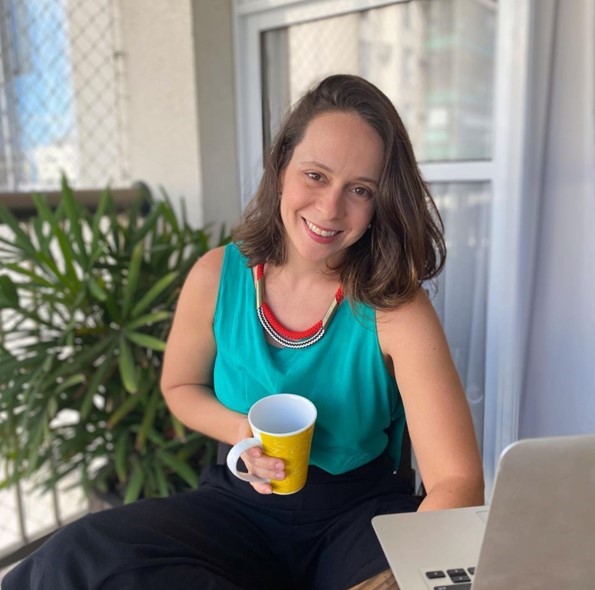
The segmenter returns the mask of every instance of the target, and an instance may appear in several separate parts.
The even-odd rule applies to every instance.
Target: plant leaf
[[[124,503],[127,504],[135,501],[139,498],[145,479],[146,475],[138,459],[134,458],[135,459],[131,475],[126,488],[124,496]]]
[[[135,245],[133,250],[128,269],[127,277],[124,288],[123,305],[122,317],[126,318],[130,309],[135,292],[137,288],[144,251],[144,244],[140,242]]]
[[[142,399],[143,396],[139,393],[135,393],[135,394],[127,396],[124,400],[111,414],[107,424],[108,428],[112,429],[137,406]]]
[[[43,219],[48,222],[52,230],[53,236],[58,242],[65,267],[65,273],[69,280],[69,286],[72,288],[78,281],[76,270],[74,264],[75,255],[69,239],[57,220],[57,215],[52,214],[47,203],[47,198],[35,193],[32,198],[38,212]]]
[[[156,227],[158,221],[162,218],[162,208],[161,203],[155,203],[152,209],[149,214],[145,219],[141,227],[137,229],[137,230],[134,236],[135,240],[139,241],[143,240],[148,233]]]
[[[128,432],[125,431],[120,434],[115,443],[114,460],[115,470],[120,483],[124,483],[127,478],[127,460],[128,440],[129,436]]]
[[[118,357],[120,374],[124,386],[127,392],[132,393],[136,393],[138,389],[138,377],[133,355],[130,346],[123,336],[119,340],[120,352]]]
[[[173,271],[167,274],[154,284],[149,290],[139,301],[133,308],[130,315],[135,318],[154,302],[158,296],[174,282],[179,276],[178,272]]]
[[[155,350],[161,352],[165,350],[166,345],[165,341],[155,337],[139,332],[127,332],[126,335],[129,340],[138,345],[145,348]]]
[[[159,403],[162,401],[162,396],[158,388],[155,388],[152,393],[144,412],[140,428],[136,438],[136,447],[138,451],[143,451],[145,447],[148,433],[154,426],[155,417]]]
[[[94,369],[95,361],[104,354],[113,354],[109,349],[115,347],[115,338],[111,336],[106,338],[102,338],[92,343],[88,343],[79,351],[75,351],[71,356],[59,363],[53,372],[49,373],[49,377],[54,380],[65,375],[69,375],[76,371],[87,372]],[[43,352],[45,347],[41,347],[41,352]]]
[[[64,175],[62,175],[61,182],[61,200],[64,206],[66,216],[69,222],[69,234],[76,244],[79,255],[79,261],[85,270],[88,266],[88,257],[85,243],[80,225],[83,215],[75,200],[73,192]]]
[[[14,215],[7,210],[4,206],[0,205],[0,221],[6,225],[7,225],[14,235],[14,245],[20,249],[25,254],[27,258],[36,258],[36,249],[30,239],[20,226],[18,221]]]
[[[165,451],[161,450],[158,453],[160,460],[185,481],[191,488],[196,488],[198,484],[198,477],[195,471],[186,463],[180,460],[173,455]]]
[[[52,290],[55,288],[55,284],[49,281],[36,272],[23,267],[14,263],[6,263],[2,265],[8,270],[26,277],[30,279],[31,283],[33,283],[35,287],[45,287]],[[30,288],[30,284],[22,283],[24,284],[19,283],[19,286]]]
[[[103,235],[101,232],[101,222],[105,214],[108,207],[108,203],[113,199],[109,189],[104,189],[101,193],[100,198],[91,223],[91,243],[90,252],[93,253],[96,251],[99,241],[99,237]]]
[[[86,283],[89,289],[89,293],[96,299],[104,303],[107,299],[107,294],[105,290],[101,287],[97,281],[94,276],[89,276]]]
[[[87,418],[92,407],[94,397],[97,393],[100,384],[101,384],[107,379],[107,374],[114,370],[114,366],[112,362],[102,362],[96,369],[88,383],[85,394],[80,407],[81,420],[83,420]]]
[[[14,282],[6,275],[2,275],[0,278],[0,308],[20,308],[18,291]]]
[[[176,439],[180,441],[186,441],[186,433],[185,428],[182,422],[178,418],[171,414],[171,419],[172,427],[174,431]]]
[[[66,390],[75,385],[79,385],[86,382],[86,377],[84,373],[80,373],[69,376],[61,383],[55,387],[55,393],[57,394],[61,393]]]
[[[125,324],[124,329],[128,331],[133,331],[141,327],[151,326],[152,325],[172,318],[172,312],[168,311],[156,311],[148,314],[137,318]]]
[[[158,494],[160,497],[165,497],[169,495],[169,488],[167,478],[165,474],[161,464],[157,463],[154,466],[154,472]]]

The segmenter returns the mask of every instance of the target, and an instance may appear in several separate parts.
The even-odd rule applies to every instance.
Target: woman
[[[298,589],[397,588],[369,522],[376,513],[431,510],[481,504],[484,500],[481,464],[467,404],[441,326],[421,284],[442,270],[445,252],[440,219],[417,168],[408,135],[393,105],[376,87],[359,77],[339,75],[327,78],[300,100],[287,118],[270,152],[260,186],[229,246],[204,254],[190,273],[181,293],[166,350],[161,388],[172,412],[191,428],[231,445],[251,435],[246,415],[251,405],[263,396],[283,391],[300,394],[314,401],[318,414],[306,487],[292,496],[273,496],[270,483],[247,484],[234,478],[223,465],[209,468],[198,491],[163,500],[150,500],[85,518],[62,531],[7,578],[5,588],[137,588]],[[422,502],[404,493],[394,475],[406,418],[426,493]],[[283,462],[254,448],[243,455],[249,471],[264,478],[281,481],[285,476]]]

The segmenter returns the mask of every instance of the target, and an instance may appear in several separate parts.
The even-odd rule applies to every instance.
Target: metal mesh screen
[[[420,161],[486,160],[492,158],[492,90],[495,47],[495,28],[497,3],[490,0],[417,0],[306,22],[266,32],[263,36],[264,61],[263,76],[267,94],[265,120],[274,134],[284,113],[305,91],[326,76],[335,73],[359,74],[378,85],[396,105],[405,123]]]
[[[129,182],[123,133],[123,61],[120,47],[116,3],[112,0],[0,0],[0,190],[9,191],[50,190],[58,187],[62,171],[66,174],[74,187],[83,188],[124,185]]]

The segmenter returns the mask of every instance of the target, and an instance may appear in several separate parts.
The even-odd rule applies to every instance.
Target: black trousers
[[[368,464],[343,475],[334,476],[311,466],[305,489],[291,496],[261,495],[229,473],[225,466],[214,466],[208,469],[198,490],[162,499],[150,499],[86,516],[55,533],[46,543],[9,573],[2,583],[2,590],[276,590],[344,590],[386,569],[388,565],[370,523],[375,514],[417,510],[419,499],[403,493],[386,454]]]

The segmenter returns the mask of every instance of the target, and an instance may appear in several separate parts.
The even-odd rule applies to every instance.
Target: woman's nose
[[[320,194],[317,203],[318,210],[324,215],[325,219],[331,220],[342,217],[344,208],[344,197],[342,188],[330,186]]]

